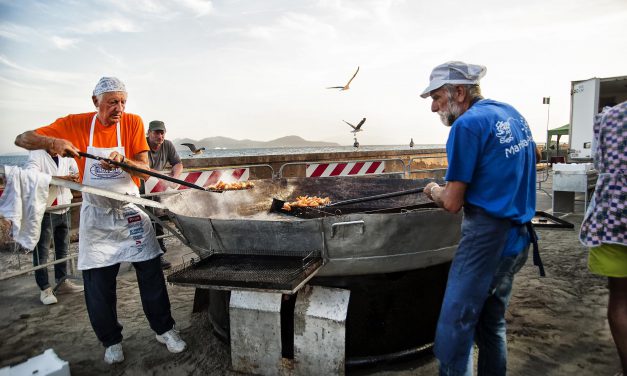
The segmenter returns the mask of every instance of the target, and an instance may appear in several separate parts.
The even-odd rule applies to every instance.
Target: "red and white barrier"
[[[306,177],[324,177],[347,176],[353,176],[376,175],[385,173],[385,161],[368,161],[366,162],[351,162],[331,163],[307,164],[306,169]]]
[[[202,187],[206,187],[219,181],[227,182],[242,181],[247,181],[249,178],[249,168],[235,168],[237,169],[214,170],[194,171],[184,172],[177,178]],[[145,183],[145,193],[158,193],[173,189],[168,187],[172,183],[151,176]],[[174,189],[181,190],[191,189],[186,186],[180,185]]]

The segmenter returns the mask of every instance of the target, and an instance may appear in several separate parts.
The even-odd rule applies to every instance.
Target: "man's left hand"
[[[434,200],[432,194],[433,189],[440,186],[438,184],[434,182],[429,182],[425,187],[423,192],[424,192],[427,197],[431,200]]]
[[[126,162],[126,159],[124,155],[116,151],[112,151],[108,158],[109,159],[118,162],[122,163]],[[109,170],[113,170],[119,167],[115,165],[102,160],[101,163],[104,169]]]

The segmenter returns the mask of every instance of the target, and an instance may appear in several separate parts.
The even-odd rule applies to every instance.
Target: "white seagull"
[[[356,126],[344,120],[343,121],[354,129],[351,131],[350,132],[355,134],[358,132],[362,131],[361,126],[365,123],[366,119],[367,118],[363,118]]]
[[[343,86],[339,86],[327,87],[327,89],[340,89],[340,91],[348,90],[350,84],[357,74],[359,70],[359,65],[356,71],[349,81]]]
[[[194,144],[190,143],[182,143],[181,145],[187,146],[190,150],[192,154],[192,155],[196,155],[201,154],[204,149],[205,151],[205,148],[204,147],[196,148],[196,146]]]

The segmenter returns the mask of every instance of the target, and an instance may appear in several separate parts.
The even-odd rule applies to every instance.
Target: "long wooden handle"
[[[153,171],[137,167],[132,166],[122,162],[118,162],[110,159],[93,155],[85,152],[79,151],[78,153],[80,156],[101,161],[104,161],[113,165],[131,170],[175,183],[199,190],[206,191],[203,187],[197,185],[186,181],[177,179],[170,176],[157,173]]]

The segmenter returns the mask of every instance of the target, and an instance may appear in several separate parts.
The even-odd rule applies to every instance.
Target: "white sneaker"
[[[40,295],[40,299],[43,304],[46,305],[54,304],[58,302],[57,298],[55,296],[53,291],[51,287],[49,287],[46,289],[41,291]]]
[[[124,361],[124,356],[122,347],[121,342],[117,344],[113,345],[106,348],[104,357],[104,361],[108,364],[120,363],[120,362]]]
[[[76,293],[84,291],[84,287],[81,285],[74,284],[74,283],[67,279],[65,279],[57,286],[56,291],[57,294],[65,294]]]
[[[186,347],[186,343],[179,337],[178,331],[173,328],[161,335],[156,335],[157,341],[163,344],[166,344],[168,350],[172,353],[178,353],[183,351]]]

